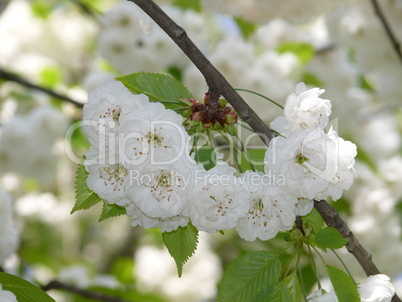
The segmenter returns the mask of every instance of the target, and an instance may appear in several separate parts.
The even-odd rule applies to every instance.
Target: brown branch
[[[189,38],[184,30],[179,26],[170,18],[151,0],[127,0],[135,3],[155,21],[175,42],[202,73],[208,85],[210,92],[213,91],[218,93],[225,97],[229,103],[233,106],[241,118],[245,120],[255,132],[259,134],[264,143],[268,145],[270,139],[274,137],[272,132],[248,105],[236,92],[233,88],[222,75],[207,59]],[[343,236],[349,240],[347,247],[349,252],[353,254],[368,275],[377,274],[380,272],[373,262],[370,254],[364,249],[348,227],[345,221],[341,219],[336,210],[331,207],[325,200],[320,202],[315,202],[315,206],[322,216],[328,225],[332,226],[338,229]],[[401,302],[397,295],[392,298],[392,302]]]
[[[381,9],[379,4],[378,4],[377,0],[371,0],[374,10],[376,14],[380,20],[393,47],[401,62],[402,62],[402,53],[399,41],[398,40],[392,30],[386,18],[386,17]]]
[[[347,250],[355,257],[365,272],[367,276],[375,275],[381,273],[374,263],[372,259],[372,255],[365,250],[353,233],[349,228],[345,221],[342,220],[337,211],[330,206],[324,199],[320,201],[314,201],[314,205],[318,212],[320,213],[327,225],[336,228],[341,234],[344,238],[348,239],[348,243],[346,245]],[[402,302],[396,294],[395,294],[391,302]]]
[[[72,285],[65,284],[59,281],[54,280],[50,282],[46,285],[41,287],[42,290],[45,291],[56,289],[67,291],[81,296],[86,298],[93,299],[100,301],[111,302],[127,302],[127,301],[120,298],[107,295],[82,289]]]
[[[230,102],[233,107],[242,119],[250,125],[263,141],[266,145],[274,137],[273,133],[260,118],[232,87],[225,78],[210,62],[205,56],[191,40],[183,28],[178,25],[156,4],[150,0],[128,0],[135,3],[155,21],[172,39],[194,64],[203,75],[207,83],[211,95],[221,95]]]
[[[10,81],[15,82],[28,88],[34,89],[40,91],[41,91],[49,95],[59,99],[70,103],[80,108],[84,107],[83,106],[83,103],[79,102],[68,97],[64,95],[62,95],[48,88],[43,87],[32,83],[11,72],[7,71],[2,68],[0,68],[0,79],[2,78],[8,81]]]

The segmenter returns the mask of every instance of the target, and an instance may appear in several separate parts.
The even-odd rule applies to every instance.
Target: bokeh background
[[[197,98],[202,99],[207,87],[201,74],[162,30],[132,2],[111,0],[0,0],[0,264],[5,271],[18,275],[42,286],[55,279],[83,288],[119,295],[130,301],[169,302],[215,301],[217,283],[228,264],[244,252],[262,249],[274,250],[283,245],[282,240],[244,242],[233,231],[222,234],[200,234],[200,245],[195,255],[185,266],[182,278],[178,278],[174,262],[163,245],[160,231],[130,227],[129,218],[122,216],[98,223],[101,206],[69,215],[75,203],[75,183],[76,158],[81,158],[89,145],[79,129],[67,132],[82,116],[82,110],[73,104],[9,80],[4,74],[13,73],[30,82],[57,92],[85,104],[88,91],[117,76],[140,71],[168,73],[181,80]],[[352,230],[371,253],[380,270],[391,277],[398,292],[402,296],[402,147],[402,59],[397,55],[371,2],[366,0],[167,0],[157,1],[170,16],[183,27],[197,45],[226,77],[233,86],[261,93],[282,104],[299,82],[326,90],[323,97],[331,100],[333,105],[332,124],[342,136],[356,143],[358,150],[354,185],[334,206],[348,222]],[[380,6],[396,38],[402,42],[402,0],[381,0]],[[259,97],[243,92],[242,96],[254,107],[267,124],[282,112],[279,108]],[[64,291],[49,291],[56,301],[92,301]],[[345,250],[341,254],[354,275],[363,278],[363,271]],[[307,277],[312,272],[307,259],[304,270]],[[327,262],[336,261],[327,255]]]

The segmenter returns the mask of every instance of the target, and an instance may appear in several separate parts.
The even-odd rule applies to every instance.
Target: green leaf
[[[224,273],[223,277],[218,286],[218,302],[241,302],[258,301],[261,294],[267,292],[271,288],[277,284],[281,268],[281,264],[278,256],[266,251],[258,251],[245,254],[232,262]]]
[[[57,84],[63,81],[63,76],[60,67],[54,66],[49,66],[42,69],[39,74],[40,81],[40,85],[48,87],[53,87]]]
[[[264,161],[265,157],[266,149],[252,149],[247,151],[247,155],[250,161],[253,165],[256,170],[260,172],[264,172]]]
[[[325,86],[323,82],[315,75],[312,73],[306,72],[302,74],[301,81],[302,82],[304,82],[307,86],[310,85],[316,87],[323,87]]]
[[[303,301],[303,294],[302,290],[297,273],[294,271],[289,275],[282,281],[287,287],[291,296],[291,301]]]
[[[303,42],[285,42],[277,47],[276,49],[278,53],[282,54],[287,53],[292,53],[297,56],[302,63],[306,63],[310,61],[313,57],[315,53],[314,48],[311,44]]]
[[[36,0],[31,3],[31,8],[33,15],[44,20],[48,18],[50,15],[52,11],[52,4],[50,3],[46,3],[49,1],[38,0]]]
[[[76,180],[75,184],[76,194],[76,202],[71,212],[71,214],[79,210],[89,209],[93,206],[102,201],[102,199],[94,192],[90,190],[87,186],[86,181],[88,177],[89,173],[85,169],[84,164],[79,164],[76,174]]]
[[[200,0],[174,0],[172,4],[185,10],[191,9],[197,12],[201,12],[201,7]]]
[[[245,39],[248,39],[258,28],[256,25],[240,17],[234,17],[234,21],[235,21],[242,34]]]
[[[169,75],[163,74],[139,72],[116,78],[118,80],[124,84],[132,93],[140,94],[142,93],[148,96],[150,101],[155,102],[160,102],[164,104],[166,108],[173,109],[189,105],[181,100],[193,97],[188,90],[181,82]]]
[[[183,266],[194,253],[197,247],[198,241],[198,230],[190,223],[185,227],[180,227],[176,230],[171,232],[166,232],[162,233],[163,239],[166,246],[169,251],[170,255],[174,258],[178,271],[178,276],[181,277],[182,273]]]
[[[12,292],[16,297],[19,302],[55,302],[55,300],[50,297],[47,293],[31,283],[23,279],[13,275],[1,272],[0,273],[0,284],[2,285],[3,289]]]
[[[112,217],[120,216],[126,214],[126,210],[124,207],[116,205],[117,204],[111,204],[104,202],[101,215],[99,219],[99,222]]]
[[[344,246],[348,241],[342,237],[342,236],[336,228],[332,227],[327,227],[322,229],[315,235],[314,242],[319,246],[331,249],[338,249]]]
[[[209,170],[213,168],[216,164],[216,154],[213,147],[208,143],[206,143],[196,150],[195,158],[196,162],[202,164],[206,170]]]
[[[245,172],[248,170],[253,170],[253,166],[251,165],[249,160],[245,152],[240,152],[240,157],[238,160],[239,166],[239,168],[240,172],[244,173]],[[238,154],[233,155],[235,156],[239,156]]]
[[[311,227],[314,233],[316,233],[320,231],[324,225],[325,222],[324,221],[322,217],[319,213],[314,207],[311,212],[308,214],[302,217],[303,223],[303,228],[306,227]]]
[[[269,301],[265,296],[265,300],[263,299],[259,299],[258,302],[268,301],[273,302],[287,302],[304,301],[302,300],[294,300],[290,289],[285,283],[281,282],[277,286],[272,294],[269,298]]]
[[[350,276],[343,271],[337,268],[331,266],[327,266],[328,274],[335,291],[337,297],[339,301],[360,302],[360,297],[356,286]]]

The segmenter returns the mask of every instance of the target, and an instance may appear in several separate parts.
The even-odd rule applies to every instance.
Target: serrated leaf
[[[332,227],[327,227],[322,229],[315,235],[314,242],[319,246],[331,249],[338,249],[344,246],[348,241],[342,237],[342,236],[336,228]]]
[[[277,284],[281,268],[281,264],[278,256],[266,251],[257,251],[248,253],[237,259],[232,262],[224,273],[223,277],[218,286],[218,302],[243,302],[256,301],[262,293],[268,292],[268,289]]]
[[[327,266],[327,271],[337,297],[338,301],[359,302],[361,301],[357,288],[350,276],[343,271],[337,268],[331,266]]]
[[[256,170],[260,172],[264,172],[264,166],[265,168],[264,161],[265,157],[266,149],[252,149],[247,151],[247,155],[250,161],[253,165]]]
[[[303,42],[285,42],[276,48],[277,52],[281,54],[286,53],[292,53],[297,56],[302,63],[306,63],[310,61],[313,57],[315,53],[314,48],[311,44]]]
[[[118,80],[124,84],[131,92],[138,94],[142,93],[148,96],[149,100],[153,102],[160,102],[164,104],[166,108],[173,109],[187,105],[180,100],[192,98],[191,94],[188,90],[182,83],[171,76],[170,75],[154,73],[147,73],[141,72],[131,74],[116,78]]]
[[[234,17],[234,20],[239,28],[244,38],[247,39],[255,32],[258,28],[255,24],[248,21],[240,17]]]
[[[124,207],[116,205],[117,204],[109,204],[105,202],[104,202],[101,215],[99,219],[99,222],[112,217],[120,216],[126,214],[126,210]]]
[[[178,276],[181,277],[182,273],[183,266],[194,253],[197,248],[198,242],[198,230],[190,223],[185,227],[180,227],[176,230],[171,232],[166,232],[162,233],[163,240],[170,254],[175,260],[178,271]]]
[[[195,158],[196,162],[202,164],[206,170],[209,170],[213,168],[216,164],[216,154],[213,147],[208,143],[207,143],[196,149]]]
[[[268,301],[272,302],[287,302],[304,301],[302,300],[295,300],[292,298],[292,294],[290,290],[286,284],[282,282],[278,284],[271,296],[269,296],[269,301],[266,297],[265,300],[259,300],[258,302]]]
[[[71,212],[71,214],[79,210],[83,210],[88,209],[102,201],[102,199],[94,192],[90,190],[87,186],[86,180],[87,180],[89,173],[85,169],[84,165],[79,164],[76,174],[76,180],[75,184],[76,194],[76,202]]]
[[[297,273],[294,271],[289,275],[282,281],[287,287],[291,296],[292,300],[290,301],[303,301],[303,294],[299,280]]]
[[[2,285],[3,289],[12,292],[16,297],[19,302],[55,302],[55,300],[50,297],[47,293],[31,283],[23,279],[13,275],[1,272],[0,273],[0,284]]]

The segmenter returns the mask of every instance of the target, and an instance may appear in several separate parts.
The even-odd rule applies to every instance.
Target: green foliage
[[[287,53],[292,53],[297,56],[302,63],[306,63],[310,61],[313,57],[315,53],[313,46],[311,44],[303,42],[285,42],[277,47],[276,49],[278,53],[282,54]]]
[[[297,273],[294,271],[285,278],[282,282],[286,285],[288,290],[290,293],[291,297],[291,301],[303,301],[303,293],[299,280]]]
[[[213,168],[216,164],[216,154],[213,147],[208,143],[206,143],[196,150],[195,157],[196,162],[202,164],[206,170],[209,170]]]
[[[31,2],[31,9],[33,13],[33,15],[41,19],[45,20],[48,18],[52,11],[53,7],[52,3],[51,3],[47,1],[39,0],[35,0]]]
[[[267,149],[251,149],[253,150],[248,150],[247,153],[248,158],[253,165],[256,170],[256,171],[263,172],[264,172],[264,161],[266,150]]]
[[[351,205],[350,201],[343,197],[342,197],[336,201],[331,201],[330,204],[333,208],[339,212],[343,212],[347,214],[348,215],[352,215],[352,212]]]
[[[269,300],[268,301],[266,296],[265,299],[260,299],[257,301],[261,302],[265,301],[276,302],[286,302],[303,301],[301,300],[293,300],[291,291],[285,283],[281,282],[278,285],[271,296],[269,296]]]
[[[310,85],[316,87],[325,87],[325,85],[317,76],[312,73],[308,72],[306,72],[302,74],[301,81],[305,83],[306,85]]]
[[[75,186],[76,192],[76,202],[71,212],[71,214],[79,210],[88,209],[102,201],[102,199],[94,192],[90,190],[87,186],[86,181],[88,177],[89,173],[85,169],[84,164],[79,164],[77,169]]]
[[[134,260],[131,256],[130,258],[124,257],[120,257],[116,259],[115,259],[111,267],[110,272],[123,284],[130,284],[134,283],[133,273],[134,261]]]
[[[332,249],[338,249],[343,247],[348,241],[342,237],[342,236],[336,228],[331,227],[327,227],[322,229],[315,235],[314,242],[318,245],[316,246]]]
[[[267,301],[262,299],[262,296],[271,291],[278,282],[279,275],[281,270],[281,264],[278,256],[266,251],[257,251],[245,254],[232,262],[224,273],[223,277],[218,286],[219,295],[218,298],[218,302],[234,302]]]
[[[8,291],[13,292],[19,302],[54,302],[56,301],[46,294],[46,293],[36,286],[29,282],[23,279],[13,275],[1,272],[0,273],[0,284],[2,285],[3,289]]]
[[[126,210],[124,207],[116,205],[117,204],[109,204],[106,202],[104,202],[101,215],[99,219],[99,222],[112,217],[120,216],[126,214]]]
[[[60,68],[56,66],[48,66],[40,71],[39,76],[40,80],[40,85],[47,87],[53,87],[57,84],[63,81],[63,76]]]
[[[255,33],[258,28],[256,25],[240,17],[234,17],[234,21],[235,21],[242,34],[245,39],[249,39],[250,36],[254,33]]]
[[[162,233],[163,239],[166,246],[169,251],[170,255],[174,258],[178,271],[178,276],[181,277],[182,273],[183,266],[194,253],[197,247],[198,243],[198,230],[190,223],[185,227],[180,227],[176,230],[171,232],[166,232]]]
[[[361,302],[357,288],[350,276],[343,271],[337,268],[331,266],[327,266],[328,274],[335,291],[337,297],[339,301],[357,302]]]
[[[365,152],[366,151],[361,148],[357,147],[357,151],[356,160],[358,160],[364,163],[369,167],[370,167],[373,172],[377,172],[378,170],[376,163],[371,157],[370,155]]]
[[[366,76],[361,75],[359,78],[359,85],[361,88],[370,92],[374,92],[375,90],[375,89]]]
[[[324,221],[320,214],[319,213],[314,207],[311,212],[308,214],[302,217],[303,223],[303,228],[309,228],[311,227],[313,232],[316,233],[320,231],[324,225]]]
[[[153,73],[149,73],[139,72],[115,78],[124,84],[132,93],[140,94],[142,93],[148,96],[150,101],[155,102],[161,102],[168,109],[181,108],[185,106],[189,106],[184,100],[192,97],[191,93],[188,90],[181,82],[169,75]]]
[[[182,81],[183,76],[183,72],[181,68],[174,66],[170,66],[169,68],[168,66],[167,73],[169,74],[179,81]]]
[[[202,7],[201,6],[200,0],[176,0],[171,3],[175,6],[179,7],[186,10],[190,9],[195,11],[197,12],[201,12]]]

